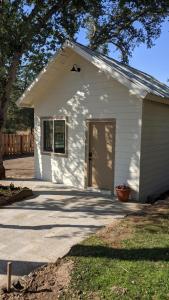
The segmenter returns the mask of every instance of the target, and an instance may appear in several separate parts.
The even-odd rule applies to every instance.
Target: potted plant
[[[120,185],[116,186],[116,193],[119,201],[126,202],[128,201],[131,191],[131,188],[128,186],[124,184],[122,185]]]

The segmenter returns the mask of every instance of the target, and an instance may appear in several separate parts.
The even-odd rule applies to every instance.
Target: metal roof
[[[36,92],[34,88],[42,79],[45,75],[49,73],[52,65],[56,62],[57,58],[62,51],[66,48],[70,48],[77,53],[85,58],[92,63],[97,67],[109,73],[113,78],[118,80],[121,83],[129,88],[130,92],[134,93],[133,92],[141,98],[145,98],[147,94],[152,101],[159,101],[166,104],[169,104],[169,86],[159,81],[152,76],[144,72],[134,68],[126,64],[120,62],[112,58],[106,56],[96,51],[94,51],[83,45],[79,43],[67,40],[61,48],[53,57],[43,69],[37,77],[25,91],[22,95],[17,101],[17,105],[21,107],[32,107],[33,103],[32,100],[35,96]]]
[[[92,56],[94,56],[101,60],[114,70],[118,71],[121,75],[123,75],[129,79],[131,81],[143,86],[149,94],[150,93],[165,98],[169,98],[169,86],[161,82],[152,76],[144,72],[134,68],[126,64],[120,62],[112,58],[103,55],[96,51],[94,51],[85,46],[78,43],[73,43],[79,47],[84,51],[85,51]]]

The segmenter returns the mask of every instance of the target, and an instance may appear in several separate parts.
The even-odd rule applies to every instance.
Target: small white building
[[[132,196],[141,201],[145,201],[148,196],[157,195],[169,188],[169,87],[147,74],[93,51],[77,43],[66,41],[60,50],[43,70],[36,79],[17,102],[20,107],[34,107],[35,117],[35,178],[46,180],[83,189],[90,187],[114,191],[115,186],[124,183],[129,185],[133,192]]]

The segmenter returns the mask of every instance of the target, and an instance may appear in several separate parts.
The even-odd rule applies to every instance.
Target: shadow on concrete
[[[131,212],[131,208],[129,203],[125,204],[119,203],[116,199],[112,199],[104,198],[99,195],[86,195],[76,191],[69,192],[71,191],[51,192],[49,192],[44,194],[49,196],[43,200],[39,201],[38,195],[35,197],[29,199],[22,202],[17,202],[10,206],[2,207],[1,209],[13,210],[17,209],[26,210],[52,211],[56,211],[68,213],[73,213],[80,212],[87,215],[87,216],[92,215],[95,219],[98,216],[104,216],[108,215],[109,217],[112,213],[112,216],[119,215],[123,215],[129,212]],[[58,199],[60,194],[62,200],[57,200],[52,197],[56,194]],[[62,199],[64,196],[69,196],[68,198]],[[43,190],[38,194],[43,195]]]
[[[68,228],[84,228],[95,229],[99,229],[103,227],[104,226],[98,226],[87,224],[88,225],[76,224],[48,224],[44,225],[30,226],[12,225],[4,224],[0,224],[0,229],[3,228],[8,229],[30,230],[49,230],[53,228],[60,228],[58,227],[65,228],[63,227]]]
[[[12,275],[17,276],[21,276],[29,274],[30,272],[39,267],[45,264],[46,264],[46,262],[42,262],[26,261],[14,261],[10,260],[11,263],[12,261]],[[1,275],[5,275],[7,272],[7,265],[8,261],[6,260],[0,260],[0,273]]]

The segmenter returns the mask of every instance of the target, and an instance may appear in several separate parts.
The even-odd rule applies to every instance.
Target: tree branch
[[[18,52],[14,53],[11,65],[9,71],[7,80],[5,82],[3,89],[3,93],[0,99],[0,131],[2,127],[4,123],[4,121],[5,115],[10,98],[11,93],[13,84],[15,80],[17,72],[18,67],[20,62],[20,59],[22,54]]]
[[[35,37],[35,35],[40,33],[47,25],[48,20],[50,19],[55,12],[59,12],[64,5],[65,7],[68,2],[68,0],[63,0],[61,1],[60,1],[51,7],[41,18],[39,16],[39,19],[35,26],[32,26],[31,30],[28,32],[26,40],[25,40],[21,50],[22,52],[27,48],[27,44],[28,46],[32,40],[33,37]],[[58,31],[57,35],[61,42],[63,41],[64,37]],[[35,12],[35,10],[30,17],[32,19]],[[30,20],[29,21],[30,23]]]

